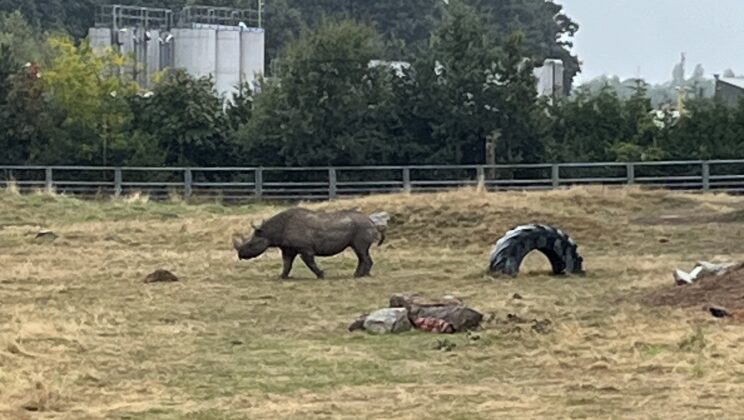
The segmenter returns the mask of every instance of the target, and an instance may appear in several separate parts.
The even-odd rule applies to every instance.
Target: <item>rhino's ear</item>
[[[254,230],[254,236],[260,236],[262,232],[262,231],[261,227],[256,226],[254,223],[251,223],[251,226]]]

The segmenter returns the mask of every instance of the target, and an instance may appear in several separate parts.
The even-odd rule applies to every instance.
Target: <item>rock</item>
[[[438,307],[412,307],[410,312],[411,318],[434,318],[444,320],[454,328],[455,332],[462,332],[478,328],[483,318],[482,314],[470,308],[462,306],[442,306]]]
[[[721,276],[733,269],[741,268],[744,265],[729,262],[721,263],[713,263],[705,261],[698,261],[692,271],[688,273],[682,270],[677,269],[674,273],[674,279],[676,284],[679,285],[691,284],[703,278],[710,276]]]
[[[443,333],[450,334],[455,333],[454,327],[446,321],[442,319],[429,317],[421,317],[415,319],[414,324],[417,329],[424,331],[436,333]]]
[[[514,293],[512,297],[513,299],[518,300],[522,300],[523,298],[523,296],[522,295],[518,293]]]
[[[351,332],[359,330],[364,330],[364,323],[366,319],[368,316],[368,314],[361,314],[359,318],[352,323],[348,328],[348,331]]]
[[[53,241],[59,237],[52,231],[47,229],[43,229],[45,230],[40,230],[35,236],[35,240],[42,241],[44,240]]]
[[[680,285],[692,284],[693,280],[690,274],[678,269],[674,271],[674,276],[675,284]]]
[[[154,272],[149,274],[145,279],[145,283],[166,282],[178,282],[179,280],[174,274],[166,270],[159,269]]]
[[[726,310],[727,309],[716,307],[708,307],[709,311],[711,315],[717,318],[723,318],[730,317],[731,313]]]
[[[408,316],[408,311],[404,308],[386,308],[370,313],[363,322],[364,329],[370,332],[378,334],[395,333],[405,332],[411,330],[412,326]]]
[[[463,304],[462,300],[450,295],[444,297],[440,299],[432,299],[418,293],[399,293],[391,296],[389,303],[390,308],[411,308],[415,306],[420,307],[458,306],[464,305]]]

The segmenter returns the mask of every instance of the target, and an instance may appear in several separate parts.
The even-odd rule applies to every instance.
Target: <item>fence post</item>
[[[702,186],[704,191],[709,191],[710,189],[710,166],[709,162],[706,161],[702,163]]]
[[[552,164],[551,167],[551,180],[552,188],[558,188],[560,185],[560,166],[557,164]]]
[[[479,165],[476,169],[477,181],[477,190],[480,191],[484,191],[486,186],[485,182],[486,180],[484,167],[480,166]]]
[[[53,169],[50,167],[46,167],[45,170],[45,192],[48,193],[52,193],[53,191]]]
[[[122,172],[121,168],[115,168],[114,171],[114,196],[118,198],[119,197],[121,196],[122,190]]]
[[[254,179],[255,197],[257,201],[262,201],[263,193],[263,172],[262,168],[257,168],[254,172]]]
[[[412,191],[410,173],[410,168],[406,167],[404,168],[403,169],[403,189],[405,193],[411,193]]]
[[[185,169],[184,172],[184,197],[187,199],[191,197],[192,195],[192,173],[191,169]]]
[[[328,191],[328,196],[330,200],[336,199],[337,195],[337,174],[335,168],[329,168],[328,173],[329,184]]]
[[[635,165],[632,163],[627,163],[626,168],[627,185],[633,185],[635,182]]]

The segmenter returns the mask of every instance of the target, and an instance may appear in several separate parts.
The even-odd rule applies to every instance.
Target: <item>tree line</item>
[[[344,7],[331,7],[332,0],[304,1],[302,32],[288,36],[279,49],[271,77],[261,80],[258,93],[243,85],[231,98],[219,98],[211,78],[195,78],[177,69],[161,73],[151,91],[140,90],[120,69],[128,60],[112,52],[102,56],[65,32],[42,32],[20,11],[0,16],[0,133],[0,164],[69,164],[133,166],[283,166],[409,164],[480,164],[488,161],[486,144],[493,145],[496,163],[734,158],[741,156],[741,139],[744,132],[744,107],[731,108],[702,97],[688,100],[682,113],[654,110],[644,81],[635,81],[630,96],[621,98],[610,85],[598,89],[580,88],[566,99],[537,98],[532,68],[551,52],[534,47],[544,45],[536,27],[519,23],[542,15],[521,9],[520,17],[503,26],[488,16],[508,14],[510,5],[551,4],[555,26],[541,26],[554,36],[577,28],[568,18],[561,23],[560,7],[548,2],[499,2],[450,0],[419,28],[396,21],[399,29],[382,28],[373,19],[363,23],[353,17],[363,4],[384,15],[385,9],[372,7],[372,2],[346,2]],[[404,50],[409,67],[370,66],[371,59],[403,57],[394,49]],[[280,0],[271,4],[288,6],[284,19],[292,18],[292,0]],[[407,37],[421,38],[411,45],[401,40]],[[411,22],[422,20],[412,13]]]

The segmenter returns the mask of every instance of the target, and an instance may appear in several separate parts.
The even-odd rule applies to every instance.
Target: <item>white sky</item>
[[[731,67],[738,75],[744,73],[744,0],[554,0],[563,6],[566,13],[579,23],[580,29],[574,40],[574,49],[583,63],[583,73],[577,77],[577,82],[586,81],[603,74],[617,75],[623,78],[640,76],[651,82],[662,82],[670,80],[673,67],[679,61],[681,52],[685,52],[687,57],[687,75],[691,73],[696,64],[702,63],[707,77]]]

